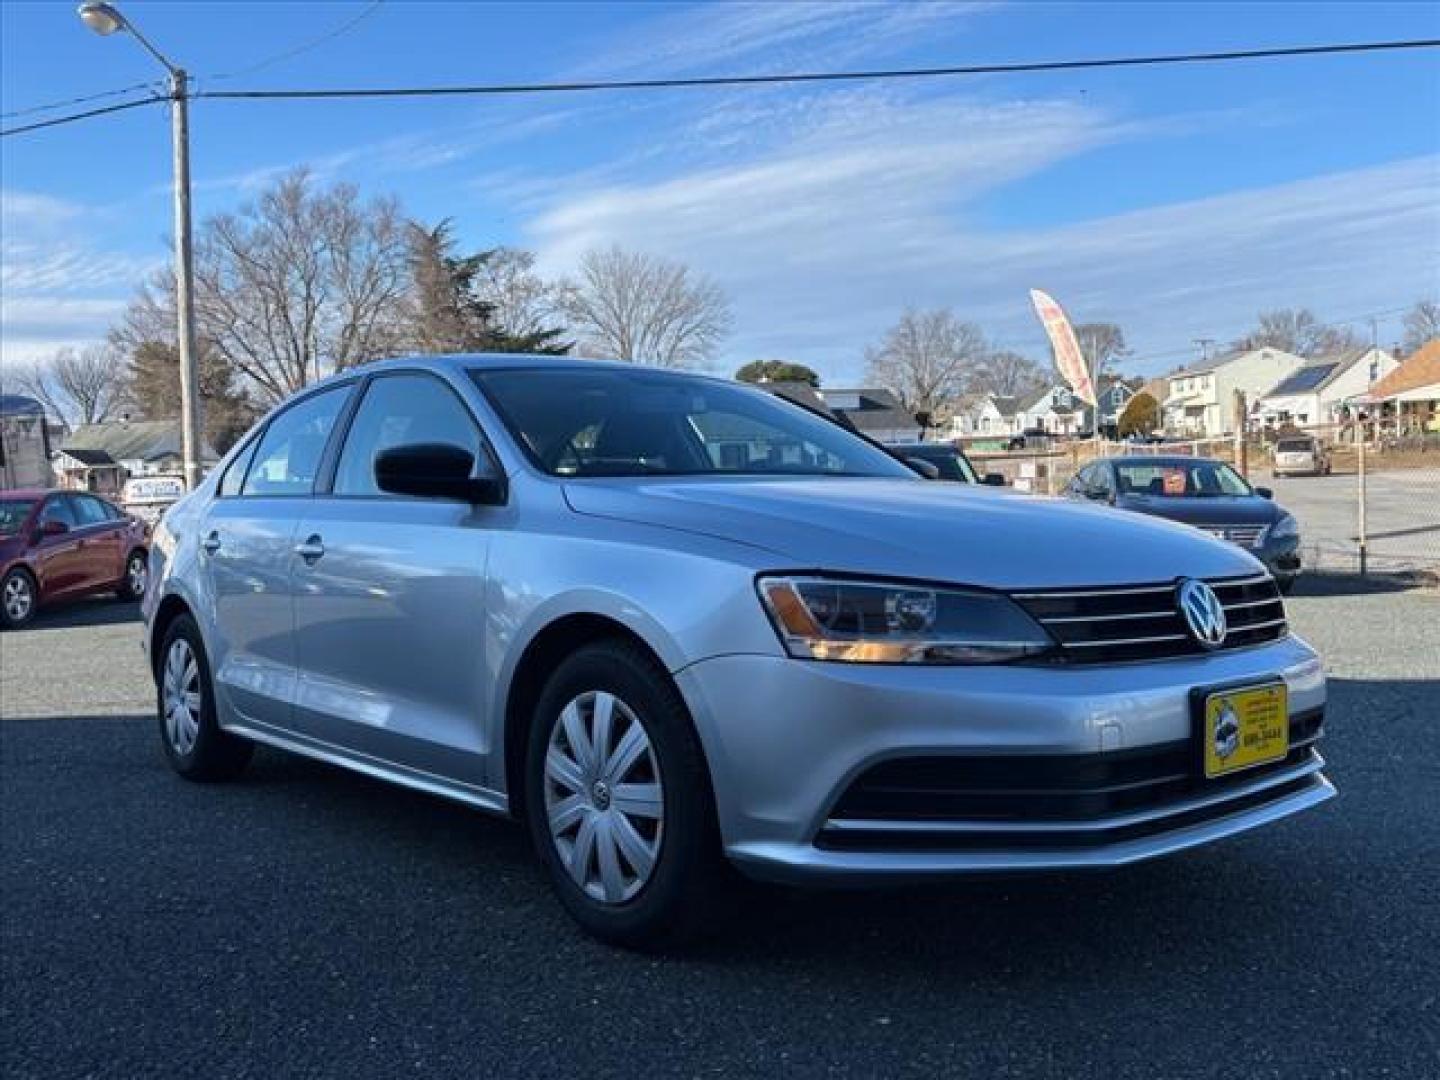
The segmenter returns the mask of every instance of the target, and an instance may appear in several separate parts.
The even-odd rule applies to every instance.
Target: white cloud
[[[1193,133],[1224,118],[1199,113],[1141,125],[1068,101],[982,103],[858,91],[826,107],[793,101],[776,116],[755,115],[750,139],[657,181],[558,190],[531,223],[529,236],[548,272],[564,272],[588,248],[614,243],[681,259],[718,278],[734,299],[738,330],[726,349],[726,362],[776,354],[810,362],[834,378],[859,378],[864,344],[877,338],[905,305],[951,305],[1012,345],[1044,355],[1043,337],[1026,304],[1027,288],[1040,285],[1059,296],[1077,319],[1119,320],[1141,356],[1186,345],[1192,337],[1237,335],[1263,306],[1307,305],[1336,316],[1394,307],[1440,286],[1440,176],[1433,156],[1039,230],[986,227],[977,213],[982,197],[1071,157],[1116,141]],[[684,144],[712,122],[702,115],[674,137]],[[1262,110],[1258,123],[1274,123],[1273,110]]]
[[[136,283],[162,261],[104,248],[94,241],[97,228],[104,223],[106,211],[32,193],[8,189],[0,193],[0,360],[7,364],[39,358],[66,346],[82,346],[102,338]]]
[[[749,3],[733,2],[702,5],[647,21],[638,32],[630,29],[595,48],[593,59],[574,70],[577,76],[620,75],[635,72],[674,74],[704,73],[744,73],[831,68],[851,58],[882,56],[961,25],[967,17],[998,4],[973,2],[881,3],[866,0],[831,1],[826,3],[782,2]],[[761,60],[764,68],[748,68],[742,72],[735,65],[751,63]]]

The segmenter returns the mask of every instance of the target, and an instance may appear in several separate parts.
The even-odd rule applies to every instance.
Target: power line
[[[99,116],[157,103],[170,101],[169,97],[157,95],[151,97],[125,102],[29,124],[0,130],[0,136],[10,136],[71,123]]]
[[[155,83],[145,82],[121,88],[56,101],[1,113],[0,118],[7,119],[55,110],[61,108],[78,105],[101,99],[120,96],[140,90],[154,90]]]
[[[1440,47],[1440,38],[1396,41],[1334,44],[1233,51],[941,67],[758,75],[520,84],[499,84],[423,87],[207,91],[194,96],[218,99],[298,99],[504,95],[587,91],[733,87],[807,83],[916,79],[991,74],[1007,74],[1204,63],[1409,50]]]
[[[1010,74],[1222,62],[1421,49],[1440,47],[1440,38],[1397,41],[1335,44],[1217,52],[924,68],[637,80],[429,87],[203,91],[190,96],[197,98],[224,99],[303,99],[501,95],[561,92],[731,87],[930,78],[988,74]],[[158,96],[2,130],[0,136],[16,135],[73,122],[166,99]]]
[[[373,0],[363,10],[345,22],[315,38],[250,65],[239,69],[206,77],[210,80],[225,80],[257,72],[310,51],[339,37],[353,29],[370,16],[381,6],[384,0]]]

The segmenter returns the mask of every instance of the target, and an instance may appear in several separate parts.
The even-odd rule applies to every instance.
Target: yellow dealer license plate
[[[1205,697],[1202,729],[1205,776],[1215,778],[1283,758],[1288,751],[1288,702],[1286,684],[1280,682],[1262,686],[1234,689],[1211,693]]]

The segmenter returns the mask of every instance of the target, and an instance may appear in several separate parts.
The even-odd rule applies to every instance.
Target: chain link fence
[[[1075,440],[1010,451],[973,451],[968,454],[979,472],[999,472],[1011,487],[1041,495],[1060,495],[1075,473],[1097,457],[1150,454],[1181,454],[1214,458],[1231,463],[1254,484],[1272,489],[1276,501],[1299,520],[1303,540],[1302,555],[1307,568],[1343,572],[1416,572],[1440,577],[1440,433],[1400,432],[1355,423],[1268,431],[1250,436],[1242,443],[1232,437],[1145,443]],[[1314,467],[1302,469],[1306,459],[1289,457],[1298,444],[1312,444]]]

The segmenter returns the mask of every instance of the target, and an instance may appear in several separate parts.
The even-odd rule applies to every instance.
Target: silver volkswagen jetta
[[[675,939],[703,925],[725,858],[752,876],[793,882],[878,881],[979,872],[1118,866],[1238,833],[1331,797],[1317,752],[1326,686],[1317,655],[1289,630],[1273,579],[1245,551],[1167,521],[978,487],[942,490],[864,439],[783,399],[721,380],[592,361],[502,355],[395,360],[350,371],[307,389],[272,412],[156,530],[145,610],[164,749],[178,772],[197,781],[235,777],[261,742],[525,820],[562,903],[593,934],[634,945]]]

